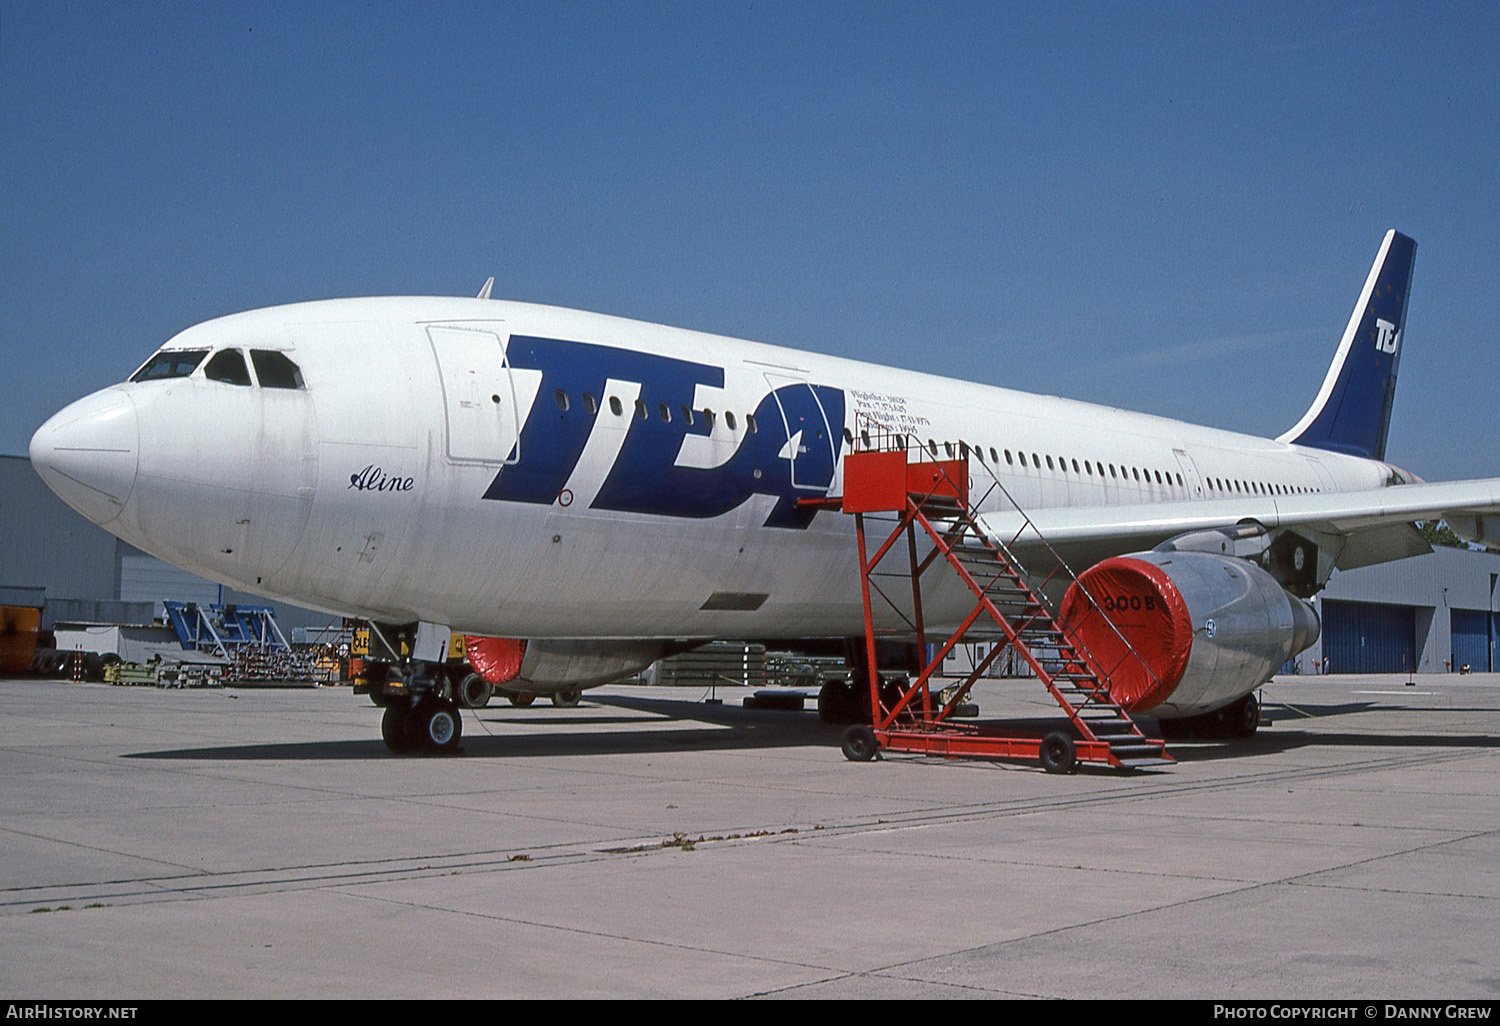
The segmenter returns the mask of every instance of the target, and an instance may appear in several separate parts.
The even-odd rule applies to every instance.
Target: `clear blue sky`
[[[1270,436],[1290,426],[1313,397],[1385,229],[1396,226],[1420,243],[1389,457],[1431,480],[1500,473],[1500,4],[784,3],[601,3],[81,3],[0,1],[0,327],[4,356],[0,451],[23,454],[32,430],[65,402],[124,377],[173,332],[236,310],[306,299],[378,294],[472,294],[493,273],[496,296],[573,306],[1143,410]]]

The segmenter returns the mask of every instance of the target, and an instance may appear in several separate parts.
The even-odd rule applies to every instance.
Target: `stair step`
[[[1123,757],[1149,754],[1153,756],[1159,756],[1165,747],[1158,744],[1135,744],[1121,745],[1111,744],[1111,754],[1117,757]]]

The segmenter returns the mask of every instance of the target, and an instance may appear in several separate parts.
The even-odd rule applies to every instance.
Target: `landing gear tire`
[[[1260,721],[1260,704],[1254,694],[1248,694],[1224,711],[1224,725],[1228,736],[1241,739],[1253,737],[1257,731]]]
[[[447,699],[429,696],[417,704],[406,716],[404,733],[414,747],[440,752],[450,752],[457,748],[462,734],[462,716],[457,704]]]
[[[841,748],[846,758],[851,761],[869,761],[877,754],[879,747],[875,733],[869,725],[857,724],[848,728],[842,737]]]
[[[411,750],[415,742],[406,734],[406,722],[410,711],[404,703],[388,703],[382,716],[381,729],[382,737],[388,749],[395,754],[403,754]]]
[[[553,692],[550,697],[553,705],[559,708],[574,708],[579,705],[581,694],[580,689],[570,687]]]
[[[523,692],[507,691],[505,694],[507,699],[512,706],[520,708],[530,707],[534,702],[537,695],[533,692]]]
[[[1039,761],[1042,768],[1049,773],[1064,774],[1073,772],[1076,765],[1076,747],[1073,739],[1060,732],[1055,732],[1048,735],[1043,739],[1039,748]]]
[[[455,690],[458,704],[464,708],[477,709],[486,707],[490,701],[493,694],[493,686],[478,673],[470,673],[461,680]]]

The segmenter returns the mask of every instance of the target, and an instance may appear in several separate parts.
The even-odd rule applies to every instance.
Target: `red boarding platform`
[[[911,460],[903,447],[888,450],[849,452],[844,458],[844,495],[808,502],[856,516],[868,667],[877,667],[877,634],[914,638],[924,654],[929,640],[923,616],[922,580],[929,571],[944,566],[964,580],[975,600],[970,611],[913,680],[893,690],[869,672],[871,724],[857,723],[844,734],[843,751],[850,760],[868,760],[882,750],[959,757],[1035,760],[1050,772],[1070,772],[1079,761],[1130,770],[1173,764],[1161,740],[1144,736],[1122,705],[1111,698],[1109,681],[1077,636],[1060,619],[1043,594],[1047,581],[1035,585],[1004,544],[987,536],[977,523],[979,502],[971,502],[968,460]],[[1070,729],[1036,737],[1014,736],[949,719],[977,682],[1008,646],[1026,661],[1069,718]],[[935,702],[929,683],[949,652],[971,634],[1003,639],[944,703]],[[1153,672],[1121,636],[1109,655],[1117,673],[1123,662],[1137,680]],[[895,576],[910,580],[910,616],[881,588]],[[876,629],[873,607],[878,599],[893,608],[906,627],[893,630]],[[886,534],[871,553],[870,514],[895,514],[874,520]],[[932,549],[919,558],[918,534],[931,541]],[[894,573],[886,566],[888,560],[903,567]]]

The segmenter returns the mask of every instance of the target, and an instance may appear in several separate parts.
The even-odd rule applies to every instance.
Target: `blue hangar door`
[[[1482,610],[1451,609],[1452,667],[1455,671],[1466,665],[1474,672],[1488,672],[1494,669],[1492,613]]]
[[[1323,653],[1328,662],[1328,673],[1407,673],[1413,671],[1416,663],[1415,612],[1414,607],[1330,600],[1322,602],[1323,626]]]

